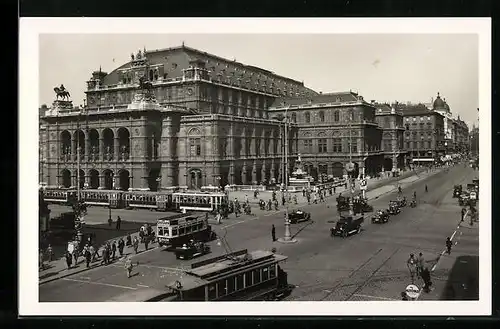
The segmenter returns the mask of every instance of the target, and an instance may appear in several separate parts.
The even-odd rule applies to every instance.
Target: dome
[[[433,104],[433,109],[441,109],[446,107],[446,103],[442,100],[438,91],[437,97]]]
[[[445,100],[444,101],[444,107],[448,113],[449,111],[450,113],[450,108],[448,104],[447,104]]]

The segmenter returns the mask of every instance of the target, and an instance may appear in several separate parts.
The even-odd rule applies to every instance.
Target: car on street
[[[305,212],[301,210],[295,210],[288,214],[288,218],[291,224],[295,224],[304,221],[309,221],[311,218],[311,214],[307,212]]]
[[[453,194],[453,198],[459,198],[462,193],[462,185],[455,185],[454,187]]]
[[[204,255],[210,253],[210,247],[206,244],[200,241],[196,242],[192,242],[185,244],[181,247],[174,250],[177,259],[187,260],[190,259]]]
[[[336,223],[335,227],[330,229],[331,236],[337,236],[346,237],[352,234],[360,233],[361,229],[361,226],[364,221],[364,216],[360,215],[356,215],[352,216],[340,216],[340,218]]]
[[[390,201],[388,211],[390,215],[396,215],[400,213],[400,208],[397,201]]]
[[[389,220],[390,215],[389,214],[386,210],[379,210],[372,216],[371,221],[373,223],[387,223]]]

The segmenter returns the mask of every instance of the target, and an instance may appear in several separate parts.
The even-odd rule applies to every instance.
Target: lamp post
[[[285,221],[284,225],[285,229],[284,237],[277,240],[282,243],[294,243],[298,241],[293,239],[291,235],[290,228],[290,224],[288,210],[289,197],[288,192],[288,133],[287,128],[288,118],[287,114],[289,106],[285,108],[285,115],[283,119],[284,121],[284,153],[283,151],[284,157],[284,163],[283,178],[285,198]]]
[[[349,121],[349,162],[346,166],[346,169],[348,173],[348,176],[350,185],[351,195],[349,199],[349,216],[354,216],[353,202],[354,192],[354,180],[353,175],[355,167],[352,161],[352,127],[351,123],[353,118],[353,115],[352,108],[349,112],[350,116]]]

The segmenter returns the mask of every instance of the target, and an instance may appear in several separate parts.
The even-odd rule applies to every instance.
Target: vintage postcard
[[[491,40],[489,19],[240,19],[25,19],[20,21],[20,181],[19,310],[22,315],[483,315],[491,313],[491,167],[490,140]]]

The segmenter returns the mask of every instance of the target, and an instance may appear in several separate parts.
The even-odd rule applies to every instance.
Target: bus
[[[187,243],[191,240],[202,241],[210,241],[216,239],[216,234],[212,230],[207,220],[204,216],[197,217],[185,214],[172,217],[157,219],[156,236],[159,244],[162,248],[164,246],[177,247]]]
[[[221,192],[180,192],[176,193],[173,193],[172,200],[174,208],[178,210],[185,211],[198,211],[213,212],[219,209],[223,205],[228,203],[228,198],[226,194]]]
[[[182,276],[167,286],[171,291],[170,295],[155,299],[159,301],[260,301],[279,300],[288,296],[293,288],[287,281],[287,274],[279,265],[289,257],[269,251],[257,250],[250,253],[246,249],[192,264],[190,269],[184,272]]]

